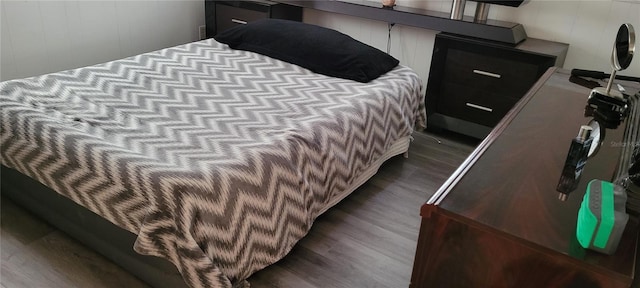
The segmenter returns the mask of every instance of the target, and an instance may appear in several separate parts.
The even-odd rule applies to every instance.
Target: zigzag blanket
[[[138,235],[134,248],[138,253],[166,258],[174,264],[190,287],[229,287],[241,284],[254,272],[281,259],[307,233],[316,217],[374,161],[396,141],[411,134],[416,123],[425,124],[425,115],[420,79],[411,69],[401,66],[367,84],[316,74],[297,66],[250,52],[235,50],[209,39],[93,66],[0,83],[1,163],[29,176],[119,226]]]

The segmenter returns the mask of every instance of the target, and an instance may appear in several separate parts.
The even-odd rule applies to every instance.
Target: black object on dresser
[[[205,0],[206,32],[207,39],[213,37],[218,33],[230,28],[260,19],[270,18],[283,19],[297,21],[302,21],[302,8],[282,3],[261,0],[243,1],[221,1]]]
[[[568,44],[529,38],[516,46],[512,46],[496,42],[444,33],[440,33],[436,36],[425,100],[428,119],[427,125],[429,129],[444,129],[483,139],[550,66],[562,66],[568,49]]]

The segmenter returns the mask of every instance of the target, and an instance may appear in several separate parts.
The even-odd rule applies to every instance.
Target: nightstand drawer
[[[496,57],[491,55],[485,55],[457,49],[450,49],[447,54],[443,78],[443,81],[449,81],[470,87],[490,93],[513,98],[518,99],[523,96],[539,77],[538,73],[539,69],[538,65],[509,59]]]
[[[457,83],[447,82],[443,82],[441,88],[444,96],[439,99],[438,103],[432,103],[437,105],[437,109],[441,114],[468,121],[489,127],[495,126],[502,118],[515,104],[520,99],[505,96],[492,92],[478,90],[468,85],[461,85]]]
[[[205,9],[206,37],[210,38],[225,30],[254,21],[267,18],[280,19],[284,19],[294,21],[302,21],[302,7],[295,6],[282,3],[265,0],[235,1],[211,0],[205,0]]]
[[[266,11],[259,11],[253,10],[237,7],[220,4],[216,4],[216,25],[219,32],[221,32],[234,27],[240,25],[246,24],[253,21],[269,18],[268,10]]]

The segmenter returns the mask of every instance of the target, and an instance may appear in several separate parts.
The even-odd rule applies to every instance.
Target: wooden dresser
[[[575,234],[577,213],[588,181],[594,179],[611,181],[616,177],[626,124],[622,123],[618,129],[607,130],[603,145],[595,156],[589,159],[579,185],[566,202],[559,201],[556,189],[571,139],[576,137],[580,126],[588,123],[590,119],[582,115],[590,89],[570,82],[568,71],[550,68],[447,181],[421,208],[422,221],[410,287],[631,287],[637,269],[635,265],[638,246],[638,218],[631,217],[616,253],[610,256],[583,249],[577,241]],[[628,92],[637,91],[640,87],[630,83],[624,84]],[[629,125],[633,129],[638,130],[638,125]]]

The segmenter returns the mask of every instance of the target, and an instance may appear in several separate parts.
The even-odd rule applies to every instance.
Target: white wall
[[[198,40],[198,26],[204,25],[204,0],[158,0],[130,1],[123,0],[101,1],[90,0],[78,1],[26,1],[2,0],[0,6],[0,80],[4,80],[27,77],[100,63]]]
[[[618,27],[624,23],[631,23],[636,29],[636,46],[640,45],[640,1],[636,0],[617,1],[605,0],[533,0],[518,8],[490,5],[489,18],[523,24],[529,37],[538,38],[570,44],[564,67],[568,69],[577,68],[611,72],[610,57],[613,43]],[[392,28],[391,39],[391,55],[399,59],[402,63],[411,67],[418,72],[425,84],[428,76],[434,39],[436,31],[396,25]],[[387,46],[387,23],[337,14],[305,9],[304,21],[335,29],[347,34],[363,42],[385,51]],[[397,0],[396,5],[413,7],[437,11],[448,12],[451,7],[451,0],[432,1],[420,0]],[[640,48],[638,48],[631,66],[620,74],[640,77]],[[475,11],[475,2],[468,1],[465,15],[473,15]]]
[[[204,0],[152,0],[130,1],[122,0],[100,1],[93,0],[71,1],[28,1],[2,0],[0,6],[1,29],[0,34],[0,80],[26,77],[99,63],[198,40],[197,27],[204,24]],[[609,60],[612,43],[619,25],[626,22],[632,23],[640,33],[640,0],[613,1],[609,0],[531,0],[527,5],[517,8],[492,5],[488,18],[522,23],[530,37],[569,43],[570,47],[564,67],[569,69],[577,68],[610,71]],[[397,25],[392,28],[391,54],[418,72],[425,83],[428,75],[434,38],[437,31]],[[387,23],[337,14],[305,9],[303,21],[337,29],[384,51],[387,45]],[[414,7],[445,12],[450,9],[451,0],[397,0],[398,5]],[[620,74],[640,76],[640,48],[631,67]],[[466,14],[473,15],[475,3],[468,0]],[[640,46],[640,35],[637,41]]]

